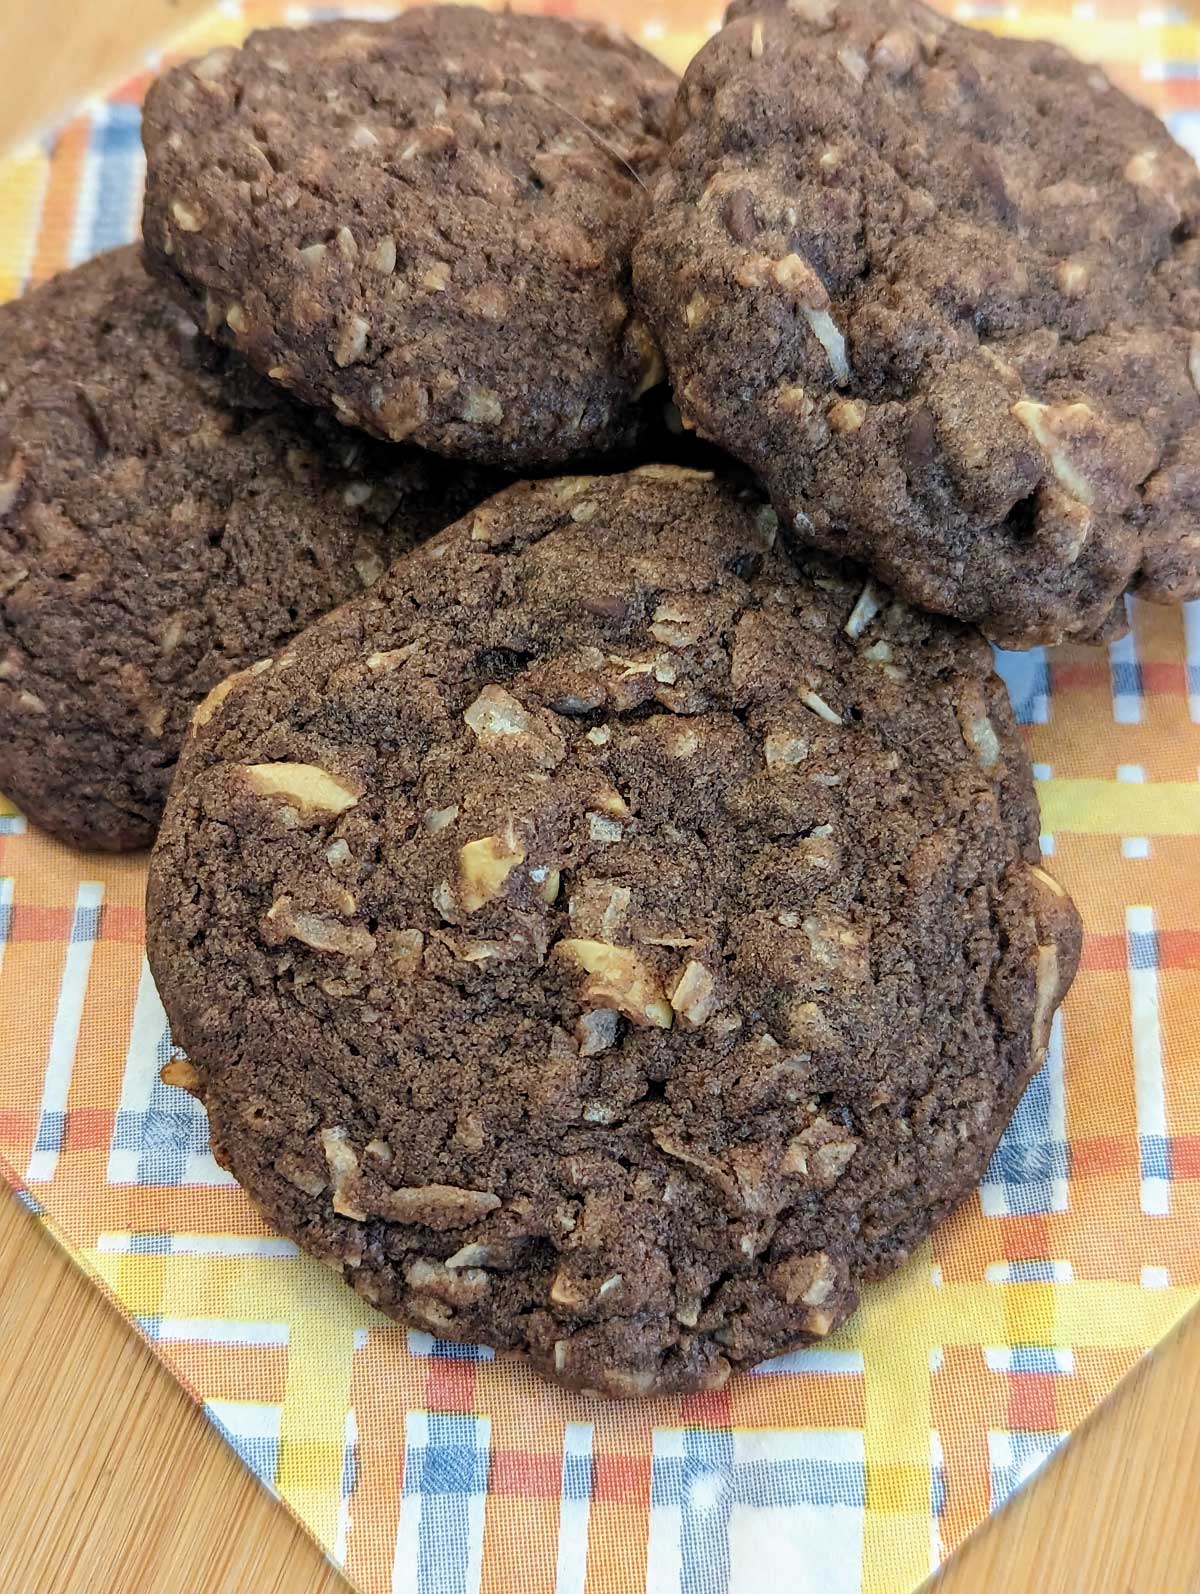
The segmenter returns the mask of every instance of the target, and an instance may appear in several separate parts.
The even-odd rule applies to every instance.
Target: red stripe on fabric
[[[498,1450],[491,1453],[488,1487],[491,1494],[527,1499],[556,1500],[560,1498],[562,1486],[562,1461],[558,1456],[525,1454],[518,1451]]]
[[[1187,680],[1185,664],[1176,662],[1162,661],[1160,662],[1142,662],[1141,673],[1144,691],[1150,694],[1187,696]]]
[[[1200,930],[1162,930],[1157,935],[1160,970],[1200,970]],[[1091,971],[1122,971],[1128,967],[1127,937],[1121,933],[1085,935],[1080,968]]]
[[[1003,1223],[1004,1256],[1010,1261],[1033,1260],[1044,1260],[1052,1255],[1047,1224],[1045,1217],[1032,1215],[1004,1218]]]
[[[1109,1176],[1135,1173],[1139,1166],[1138,1148],[1131,1138],[1097,1137],[1070,1142],[1070,1169],[1072,1178]]]
[[[139,72],[121,85],[119,89],[108,96],[109,103],[141,105],[148,89],[156,74],[149,72]]]
[[[1128,956],[1127,941],[1124,934],[1087,934],[1084,938],[1080,963],[1081,971],[1118,971],[1128,968]]]
[[[134,944],[144,941],[145,929],[145,910],[139,905],[128,905],[114,904],[102,909],[100,920],[100,938],[111,943]]]
[[[1190,930],[1165,930],[1158,933],[1160,969],[1173,969],[1194,970],[1200,968],[1200,931]]]
[[[682,1402],[681,1413],[682,1420],[685,1424],[710,1428],[728,1429],[733,1427],[731,1398],[727,1390],[717,1390],[696,1393],[685,1397]]]
[[[1200,1135],[1175,1136],[1169,1143],[1172,1175],[1173,1179],[1200,1179]]]
[[[1052,1432],[1057,1428],[1054,1375],[1019,1372],[1009,1373],[1009,1414],[1010,1430]]]
[[[1051,690],[1076,690],[1111,691],[1111,673],[1107,663],[1065,662],[1050,665]],[[1186,667],[1181,663],[1166,661],[1139,661],[1140,676],[1143,693],[1155,695],[1187,695]]]
[[[64,1152],[99,1149],[108,1145],[112,1138],[115,1116],[113,1112],[96,1109],[76,1109],[69,1112],[65,1121],[62,1148]]]
[[[69,939],[74,911],[72,907],[47,907],[18,902],[12,909],[9,942],[16,943],[64,942]],[[144,910],[138,906],[115,904],[101,909],[98,927],[98,939],[114,943],[137,944],[144,939]]]
[[[429,1410],[472,1413],[474,1408],[476,1365],[473,1361],[457,1358],[431,1357],[426,1382],[426,1396]]]
[[[598,1504],[631,1504],[648,1511],[650,1504],[651,1465],[648,1458],[597,1454],[593,1460],[593,1501]]]
[[[32,1134],[40,1116],[35,1112],[0,1111],[0,1142],[9,1145],[26,1142]]]
[[[1107,664],[1083,663],[1062,663],[1050,665],[1051,691],[1090,690],[1102,691],[1107,695],[1111,690],[1111,678]]]
[[[73,915],[72,908],[50,908],[18,903],[13,905],[9,933],[10,943],[62,942],[69,936]]]

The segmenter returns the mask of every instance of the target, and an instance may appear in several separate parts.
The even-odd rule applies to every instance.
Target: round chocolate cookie
[[[44,829],[77,845],[122,851],[150,844],[191,711],[213,684],[279,648],[299,628],[376,580],[392,557],[462,513],[496,484],[478,471],[453,469],[433,457],[352,437],[331,423],[311,425],[292,402],[209,343],[146,276],[132,248],[97,258],[0,309],[0,789]]]
[[[1000,39],[962,27],[909,0],[765,0],[752,11],[745,4],[689,66],[677,102],[670,162],[652,190],[652,216],[634,255],[638,300],[661,342],[683,414],[762,476],[791,536],[858,559],[912,602],[976,623],[1008,646],[1116,636],[1124,626],[1124,591],[1165,602],[1200,595],[1200,174],[1154,116],[1114,89],[1102,73],[1048,44]]]
[[[639,397],[662,378],[662,358],[631,304],[630,250],[645,200],[641,180],[658,161],[676,81],[666,68],[613,30],[571,21],[449,6],[416,8],[384,23],[349,21],[253,34],[242,50],[223,49],[164,75],[149,92],[143,124],[149,175],[143,232],[149,264],[194,304],[202,327],[241,350],[258,369],[348,422],[449,455],[510,466],[541,467],[628,447],[640,428]]]
[[[517,485],[396,565],[372,591],[306,631],[263,673],[237,681],[187,745],[152,862],[148,909],[151,964],[188,1067],[171,1071],[207,1104],[215,1149],[273,1224],[334,1266],[374,1306],[440,1336],[516,1350],[562,1383],[619,1396],[718,1386],[732,1369],[825,1336],[853,1310],[859,1281],[889,1272],[973,1186],[1036,1063],[1078,958],[1079,924],[1065,893],[1038,866],[1037,809],[1028,762],[986,645],[976,634],[912,610],[815,556],[796,566],[778,550],[772,510],[703,474],[651,465],[627,475]]]

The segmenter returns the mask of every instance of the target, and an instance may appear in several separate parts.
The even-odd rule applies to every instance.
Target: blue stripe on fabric
[[[279,1439],[262,1435],[247,1436],[238,1433],[218,1418],[210,1407],[205,1407],[206,1415],[217,1431],[259,1479],[269,1487],[274,1487],[278,1467],[280,1446]]]
[[[730,1574],[729,1521],[732,1504],[732,1483],[739,1470],[734,1465],[733,1438],[729,1432],[689,1430],[684,1437],[685,1456],[679,1464],[681,1584],[683,1594],[727,1594]]]
[[[1006,686],[1015,716],[1020,724],[1039,724],[1048,721],[1051,680],[1049,664],[1044,649],[1038,649],[1016,652],[995,648],[994,653],[996,667]]]
[[[792,1508],[803,1506],[863,1508],[866,1500],[863,1463],[796,1457],[736,1460],[732,1434],[688,1429],[683,1436],[684,1455],[654,1454],[651,1487],[651,1507],[675,1507],[679,1512],[680,1594],[726,1594],[730,1581],[729,1527],[733,1506]]]
[[[20,835],[25,833],[27,829],[27,822],[23,816],[15,815],[0,816],[0,835]]]
[[[1003,1187],[1008,1208],[1013,1215],[1029,1216],[1053,1210],[1055,1181],[1067,1180],[1070,1172],[1070,1145],[1051,1133],[1051,1062],[1047,1062],[1031,1080],[990,1162],[984,1183]]]
[[[489,1347],[478,1345],[453,1343],[434,1338],[427,1354],[435,1358],[475,1362],[487,1361],[494,1359],[494,1351]]]
[[[136,190],[141,180],[141,162],[140,113],[138,107],[121,104],[109,104],[97,116],[92,129],[90,149],[95,165],[95,199],[89,243],[91,253],[95,254],[130,242],[136,229],[137,213]]]
[[[1010,1366],[1008,1370],[1015,1373],[1060,1376],[1066,1376],[1056,1361],[1056,1353],[1054,1349],[1036,1345],[1014,1345],[1009,1348]]]
[[[1060,1441],[1060,1436],[1029,1432],[1014,1432],[1008,1436],[1013,1455],[1011,1463],[998,1467],[992,1464],[990,1471],[992,1509],[996,1509],[1033,1472],[1035,1462],[1038,1466],[1053,1453]]]
[[[70,938],[70,943],[75,944],[94,941],[98,938],[101,909],[98,905],[93,907],[78,907],[73,916]]]
[[[1009,1262],[1009,1282],[1018,1283],[1037,1282],[1056,1283],[1055,1264],[1051,1259],[1022,1259]]]
[[[156,1045],[155,1078],[147,1108],[143,1110],[119,1109],[115,1115],[110,1149],[117,1152],[136,1153],[138,1157],[136,1181],[142,1184],[177,1186],[184,1181],[189,1156],[202,1156],[210,1150],[208,1118],[199,1107],[184,1100],[178,1090],[164,1085],[157,1075],[176,1052],[165,1029]]]
[[[1167,1180],[1172,1179],[1172,1167],[1171,1144],[1167,1137],[1155,1134],[1139,1136],[1139,1150],[1140,1174],[1143,1179],[1152,1178]]]
[[[931,1467],[931,1514],[935,1517],[940,1517],[945,1513],[947,1500],[947,1491],[944,1468],[938,1464]]]
[[[996,1150],[988,1170],[987,1182],[1025,1185],[1066,1178],[1069,1170],[1069,1147],[1066,1142],[1059,1140],[1033,1144],[1003,1143]]]
[[[1116,696],[1140,696],[1144,695],[1143,674],[1141,664],[1136,662],[1117,660],[1113,660],[1110,665],[1112,690]]]
[[[1127,931],[1129,967],[1134,970],[1157,970],[1160,966],[1160,954],[1158,936],[1156,932],[1147,932]]]
[[[349,1498],[353,1493],[357,1482],[358,1472],[358,1447],[356,1441],[346,1444],[341,1483],[341,1495],[343,1499]]]
[[[440,1413],[427,1413],[427,1443],[407,1447],[403,1494],[421,1496],[417,1588],[430,1594],[468,1594],[467,1580],[470,1561],[469,1501],[486,1493],[490,1451],[480,1442],[487,1432],[474,1417]]]
[[[564,1455],[562,1489],[564,1498],[571,1501],[590,1500],[593,1487],[593,1460],[591,1455],[581,1455],[568,1452]]]
[[[66,1114],[61,1110],[45,1109],[40,1113],[34,1148],[35,1152],[61,1152],[65,1128]]]
[[[680,1594],[727,1594],[731,1574],[729,1532],[734,1505],[785,1509],[805,1505],[863,1509],[866,1494],[863,1464],[794,1457],[775,1459],[760,1456],[743,1462],[736,1461],[733,1434],[718,1431],[686,1430],[682,1436],[683,1456],[655,1453],[652,1466],[651,1507],[673,1507],[679,1512]]]
[[[130,1254],[141,1255],[166,1255],[171,1253],[172,1245],[172,1236],[167,1233],[131,1233],[128,1237],[128,1249]]]

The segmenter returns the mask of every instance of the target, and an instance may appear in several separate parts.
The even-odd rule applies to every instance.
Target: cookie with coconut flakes
[[[495,486],[496,474],[454,467],[415,449],[393,448],[313,421],[296,404],[204,339],[145,274],[131,247],[98,257],[0,309],[0,788],[39,826],[78,846],[120,851],[150,845],[191,712],[215,682],[275,651],[305,624],[364,589],[393,557],[449,522]]]
[[[719,1387],[732,1370],[825,1337],[853,1310],[861,1281],[889,1273],[974,1186],[1046,1043],[1079,953],[1079,922],[1062,889],[1039,867],[1037,806],[1027,757],[986,643],[962,627],[914,611],[816,555],[794,564],[775,543],[775,516],[756,497],[692,471],[651,466],[628,475],[517,485],[396,565],[372,591],[306,631],[265,672],[236,681],[189,743],[152,862],[148,929],[151,966],[187,1063],[168,1073],[206,1103],[216,1153],[277,1228],[335,1266],[373,1306],[440,1337],[518,1351],[551,1379],[614,1396]]]
[[[658,162],[676,81],[666,68],[614,30],[572,20],[436,6],[415,8],[387,22],[345,21],[253,34],[241,50],[223,49],[167,73],[150,89],[143,124],[149,174],[143,233],[151,269],[192,303],[201,325],[300,396],[371,432],[462,458],[534,470],[629,448],[647,418],[641,396],[662,378],[661,357],[631,302],[630,251],[644,200],[643,181]]]
[[[760,474],[792,537],[859,560],[913,603],[973,622],[1007,646],[1113,637],[1123,628],[1125,591],[1171,603],[1200,593],[1200,173],[1158,120],[1113,87],[1102,73],[1049,44],[997,38],[950,22],[912,0],[800,0],[738,5],[688,69],[677,102],[670,162],[653,187],[653,210],[634,257],[638,299],[664,349],[677,401],[687,420]]]

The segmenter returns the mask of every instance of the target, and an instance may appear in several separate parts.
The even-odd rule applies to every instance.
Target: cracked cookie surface
[[[435,1335],[523,1352],[548,1377],[613,1396],[717,1387],[733,1369],[824,1337],[853,1309],[860,1281],[887,1273],[973,1188],[1033,1068],[1078,958],[1078,918],[1061,888],[1039,868],[1037,808],[1028,761],[987,644],[964,627],[919,613],[815,554],[795,564],[777,544],[774,511],[706,474],[653,465],[625,475],[514,486],[396,565],[372,591],[303,633],[262,674],[237,680],[189,741],[152,863],[148,931],[153,972],[189,1064],[173,1074],[206,1102],[216,1151],[274,1225],[329,1262],[371,1304]]]
[[[676,105],[670,161],[652,188],[652,215],[635,253],[635,290],[663,348],[682,413],[761,476],[793,537],[860,560],[914,603],[973,622],[1007,646],[1108,638],[1123,629],[1125,590],[1170,603],[1200,594],[1200,173],[1155,117],[1113,88],[1103,74],[1047,44],[999,39],[948,21],[912,0],[799,0],[738,4],[730,21],[689,66]]]
[[[644,200],[642,182],[662,155],[664,129],[677,79],[613,28],[449,6],[415,8],[388,22],[339,22],[253,34],[241,50],[223,49],[165,74],[149,92],[143,126],[149,168],[143,239],[152,268],[191,299],[202,328],[236,347],[260,370],[351,424],[446,454],[508,466],[545,467],[630,446],[644,419],[638,399],[662,377],[661,356],[632,306],[629,254]]]
[[[414,450],[388,447],[307,417],[290,400],[204,339],[146,275],[132,247],[98,257],[0,309],[0,788],[37,824],[75,845],[121,851],[150,845],[180,745],[195,705],[220,679],[278,649],[295,631],[376,579],[390,559],[450,521],[495,485],[495,475],[456,468]]]

